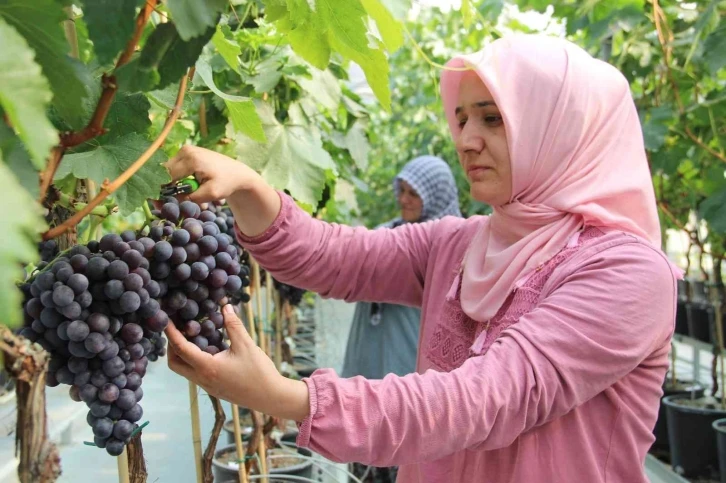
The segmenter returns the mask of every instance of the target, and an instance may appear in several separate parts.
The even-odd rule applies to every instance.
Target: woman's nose
[[[479,134],[470,121],[465,124],[456,140],[455,145],[456,148],[459,153],[463,153],[470,151],[480,152],[485,146],[484,140],[480,133]]]

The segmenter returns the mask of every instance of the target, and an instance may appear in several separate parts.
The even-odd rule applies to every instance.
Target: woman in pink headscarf
[[[677,275],[660,249],[660,227],[639,121],[626,79],[615,69],[565,40],[538,36],[514,36],[494,41],[478,53],[452,59],[441,79],[443,105],[473,197],[494,207],[491,217],[452,218],[374,231],[329,224],[311,218],[244,165],[199,148],[184,149],[169,165],[175,179],[194,173],[203,183],[192,199],[199,201],[227,197],[238,222],[238,238],[256,259],[279,280],[336,298],[394,303],[423,307],[417,373],[375,381],[357,377],[342,380],[331,370],[319,370],[302,382],[283,378],[245,332],[243,325],[225,308],[231,350],[212,356],[198,350],[169,325],[169,366],[214,394],[238,404],[301,423],[298,444],[337,461],[355,461],[377,466],[400,465],[399,482],[470,482],[645,483],[643,461],[651,444],[674,322]]]

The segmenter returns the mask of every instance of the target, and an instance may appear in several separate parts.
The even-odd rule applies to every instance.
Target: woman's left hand
[[[302,421],[310,412],[307,385],[303,382],[290,379],[281,375],[269,357],[255,344],[241,321],[236,315],[231,305],[226,305],[223,310],[224,320],[230,342],[230,348],[214,355],[202,351],[183,336],[171,321],[165,331],[169,340],[168,360],[169,368],[198,385],[212,395],[243,407],[281,418]]]

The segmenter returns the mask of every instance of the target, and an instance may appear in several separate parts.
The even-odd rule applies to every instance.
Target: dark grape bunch
[[[282,302],[287,301],[292,306],[298,306],[301,302],[306,290],[289,285],[281,282],[272,277],[274,288],[279,292]],[[260,269],[261,286],[266,286],[266,273],[264,269]]]
[[[154,265],[143,255],[156,244],[149,238],[135,239],[134,233],[129,231],[120,235],[110,234],[85,246],[76,246],[55,259],[26,286],[28,298],[24,306],[27,325],[21,331],[21,335],[39,344],[52,355],[45,384],[52,387],[62,384],[70,385],[70,396],[76,401],[84,401],[90,409],[87,420],[93,431],[95,444],[113,455],[120,455],[143,414],[139,401],[144,397],[141,385],[148,363],[165,354],[165,340],[161,335],[169,320],[155,299],[163,295],[165,284],[153,279],[149,271]]]
[[[161,298],[161,307],[182,333],[199,348],[211,354],[215,354],[227,348],[220,330],[223,326],[223,318],[219,306],[230,302],[230,295],[242,293],[243,284],[249,284],[248,271],[243,271],[239,261],[239,251],[232,236],[220,230],[227,227],[226,221],[215,213],[190,201],[179,202],[174,198],[165,198],[165,202],[157,214],[163,219],[152,222],[149,235],[155,244],[151,255],[154,261],[150,269],[152,277],[165,280],[168,290]]]
[[[41,257],[41,263],[38,268],[40,269],[44,268],[47,264],[57,256],[59,251],[57,243],[55,240],[49,240],[45,241],[38,242],[38,251]]]

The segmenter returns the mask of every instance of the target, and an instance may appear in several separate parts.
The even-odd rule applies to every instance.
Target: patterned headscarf
[[[461,217],[458,195],[455,180],[449,165],[439,157],[426,155],[415,158],[405,165],[402,170],[393,181],[393,187],[397,198],[400,193],[400,182],[405,180],[415,191],[423,201],[422,215],[418,222],[423,222],[448,216],[454,216]],[[405,222],[400,218],[396,218],[383,226],[397,226]]]

